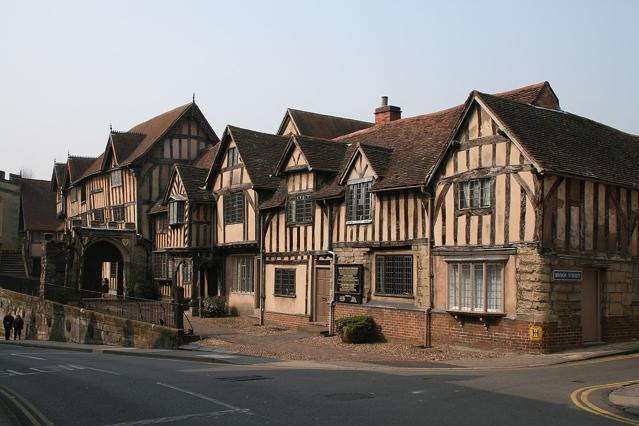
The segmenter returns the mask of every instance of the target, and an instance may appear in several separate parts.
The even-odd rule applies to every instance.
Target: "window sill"
[[[503,312],[492,312],[472,311],[449,309],[445,311],[455,316],[479,317],[502,317],[507,315]]]
[[[287,222],[286,226],[289,227],[296,227],[312,225],[313,222],[311,221],[309,222],[294,222],[296,223]]]
[[[475,208],[464,208],[462,209],[458,208],[455,213],[456,213],[456,216],[462,216],[467,215],[476,216],[492,214],[494,208],[490,207],[477,207]]]
[[[275,294],[274,292],[273,296],[277,297],[290,298],[296,298],[296,295],[287,295]]]
[[[347,220],[346,225],[355,225],[364,224],[368,224],[372,223],[372,219],[367,219],[365,220],[348,221]]]
[[[231,294],[242,295],[254,295],[254,292],[250,292],[236,291],[232,290],[231,293]]]
[[[399,295],[393,294],[377,293],[378,292],[374,293],[374,296],[379,297],[388,297],[406,299],[414,299],[414,296],[412,295]]]

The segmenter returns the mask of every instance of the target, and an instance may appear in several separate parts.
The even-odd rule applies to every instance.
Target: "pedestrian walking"
[[[24,322],[22,318],[19,314],[16,314],[16,316],[13,322],[14,336],[14,340],[21,340],[21,334],[24,324]]]
[[[3,323],[5,332],[5,340],[10,340],[11,335],[11,331],[13,327],[13,324],[14,318],[11,313],[9,311],[3,319]]]

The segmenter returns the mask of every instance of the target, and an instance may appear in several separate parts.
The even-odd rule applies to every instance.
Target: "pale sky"
[[[219,137],[227,123],[274,133],[287,107],[371,121],[381,95],[389,95],[390,103],[402,107],[404,117],[436,111],[464,102],[470,90],[496,92],[548,80],[559,97],[563,109],[639,135],[639,1],[414,1],[194,1],[0,1],[0,170],[16,173],[29,169],[35,178],[50,179],[54,159],[65,161],[67,154],[97,156],[104,150],[110,122],[115,130],[125,130],[153,116],[190,101],[192,94]]]

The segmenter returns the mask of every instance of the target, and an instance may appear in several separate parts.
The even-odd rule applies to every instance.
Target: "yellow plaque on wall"
[[[541,341],[543,336],[543,331],[542,326],[538,325],[531,325],[529,329],[529,337],[531,341]]]

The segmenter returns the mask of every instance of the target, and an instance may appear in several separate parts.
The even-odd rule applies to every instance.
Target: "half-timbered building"
[[[72,265],[72,273],[67,274],[68,280],[77,280],[83,289],[98,290],[103,279],[109,278],[111,292],[123,294],[130,280],[129,291],[137,281],[149,280],[149,265],[153,231],[148,212],[164,194],[173,164],[191,164],[210,147],[218,142],[218,138],[196,104],[192,102],[169,111],[135,126],[126,132],[110,131],[104,152],[97,158],[69,157],[62,182],[57,181],[58,165],[54,167],[55,184],[54,188],[59,194],[58,211],[65,220],[65,228],[73,245],[76,258]]]

